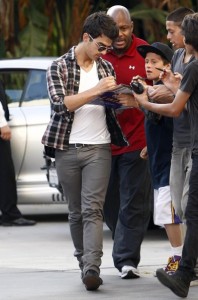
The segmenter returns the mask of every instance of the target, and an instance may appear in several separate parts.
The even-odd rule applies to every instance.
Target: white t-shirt
[[[74,119],[70,136],[69,143],[98,144],[103,144],[110,143],[110,136],[109,132],[107,128],[106,119],[105,108],[101,105],[86,104],[81,107],[75,111]],[[87,90],[95,86],[99,81],[96,65],[95,61],[91,70],[87,72],[80,68],[80,78],[79,93]]]

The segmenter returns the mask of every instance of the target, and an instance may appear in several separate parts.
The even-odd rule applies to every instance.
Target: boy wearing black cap
[[[176,215],[172,203],[169,181],[171,161],[173,129],[173,120],[169,117],[165,117],[155,113],[145,110],[146,119],[145,122],[145,126],[147,145],[147,149],[144,149],[141,155],[142,158],[145,158],[145,152],[147,152],[149,160],[151,174],[153,183],[154,193],[154,224],[165,227],[166,232],[171,245],[172,253],[168,260],[168,263],[164,270],[169,274],[173,274],[178,267],[182,251],[182,242],[180,226],[181,221]],[[138,46],[137,49],[141,56],[145,57],[145,66],[147,79],[152,80],[154,85],[162,83],[159,79],[160,72],[165,68],[170,68],[170,65],[173,54],[172,49],[165,44],[156,42],[151,45],[146,45]]]

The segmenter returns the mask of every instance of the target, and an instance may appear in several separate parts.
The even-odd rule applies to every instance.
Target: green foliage
[[[6,49],[5,48],[5,44],[4,40],[2,36],[0,36],[0,59],[3,57],[5,57]]]
[[[159,1],[143,0],[123,1],[123,4],[118,1],[106,0],[15,0],[6,0],[8,4],[0,7],[6,11],[1,13],[7,17],[6,22],[0,21],[1,29],[7,27],[0,36],[0,57],[43,56],[59,56],[79,41],[83,21],[89,13],[101,10],[106,10],[111,6],[117,4],[124,5],[129,8],[131,15],[135,25],[134,30],[135,34],[151,43],[157,41],[167,42],[166,35],[165,22],[167,14],[176,6],[185,6],[184,4],[194,2],[189,0],[167,1]],[[14,33],[9,30],[10,27],[14,29]],[[12,23],[15,26],[8,26]],[[14,5],[14,9],[10,9]]]
[[[168,12],[155,8],[147,8],[147,7],[143,5],[139,5],[137,6],[131,10],[130,10],[132,18],[135,19],[144,21],[147,20],[153,20],[157,21],[162,24],[165,25],[166,16],[168,15]]]
[[[98,0],[97,2],[96,0],[92,8],[92,12],[101,11],[107,11],[107,9],[113,5],[115,5],[110,3],[113,1],[109,0],[104,1],[102,0]]]
[[[134,21],[135,25],[135,29],[134,32],[140,37],[147,40],[149,43],[153,43],[155,41],[167,42],[166,37],[165,23],[168,12],[158,8],[153,8],[148,6],[144,4],[139,4],[141,5],[137,5],[132,9],[130,10],[131,16]],[[141,28],[142,28],[142,33],[137,30]]]
[[[26,17],[28,21],[26,27],[20,32],[19,33],[18,38],[20,42],[20,44],[16,52],[20,51],[22,57],[23,56],[40,56],[45,55],[46,48],[47,42],[48,20],[48,18],[41,12],[38,9],[34,4],[31,4],[29,8],[24,12]]]

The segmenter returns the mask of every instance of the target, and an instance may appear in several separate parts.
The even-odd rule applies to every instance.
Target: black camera
[[[130,84],[130,86],[132,90],[133,91],[137,94],[142,94],[144,91],[144,87],[140,82],[136,81],[132,81]]]
[[[161,117],[162,116],[158,114],[151,111],[147,110],[146,109],[142,107],[143,108],[141,108],[148,120],[150,120],[152,123],[157,124],[160,122]],[[133,91],[138,94],[142,94],[144,91],[144,86],[140,83],[138,81],[134,81],[130,83],[130,86]],[[152,102],[151,100],[148,101]]]

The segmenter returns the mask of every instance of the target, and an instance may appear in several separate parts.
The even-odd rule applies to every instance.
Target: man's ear
[[[84,41],[88,42],[90,39],[89,34],[87,33],[83,33],[82,40],[83,41]]]

